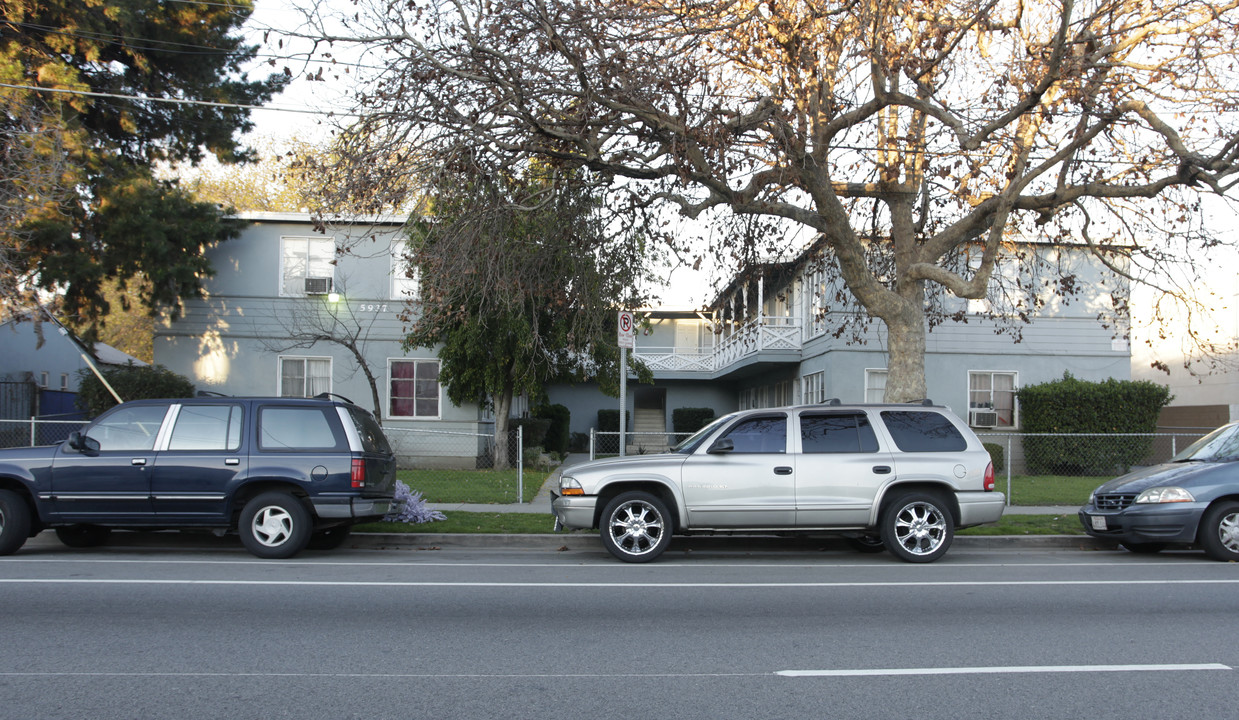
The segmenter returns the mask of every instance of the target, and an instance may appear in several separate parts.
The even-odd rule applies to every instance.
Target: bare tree
[[[320,25],[320,41],[362,44],[377,61],[355,97],[363,117],[340,134],[339,191],[386,201],[408,191],[416,166],[469,147],[498,169],[534,154],[590,168],[642,203],[669,202],[691,218],[722,208],[815,233],[853,298],[888,330],[888,401],[925,397],[924,352],[936,292],[972,299],[986,298],[1001,250],[1020,240],[1079,243],[1119,276],[1154,282],[1162,260],[1196,258],[1219,242],[1198,220],[1201,194],[1229,192],[1239,169],[1239,84],[1235,69],[1239,0],[1041,0],[852,0],[428,0],[358,0],[347,16]],[[708,262],[746,254],[733,247],[716,246]],[[1191,301],[1181,289],[1166,285],[1163,292]]]
[[[376,315],[355,313],[352,303],[331,301],[325,297],[280,304],[272,309],[271,317],[275,318],[280,332],[278,336],[271,336],[265,331],[259,342],[265,350],[276,354],[295,349],[310,349],[321,343],[337,345],[347,350],[356,370],[360,370],[368,383],[375,418],[381,423],[384,417],[379,381],[367,355],[367,346],[372,340]],[[336,286],[342,293],[345,288],[346,280],[342,277]]]

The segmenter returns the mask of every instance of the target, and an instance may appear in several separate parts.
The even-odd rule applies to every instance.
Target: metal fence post
[[[589,457],[590,461],[595,460],[595,435],[596,429],[591,427],[590,431],[589,442]]]
[[[519,425],[517,434],[518,476],[518,503],[523,503],[523,425]]]
[[[1005,465],[1007,480],[1006,506],[1012,505],[1011,470],[1013,462],[1012,445],[1013,435],[1009,434],[1007,438],[1007,444],[1005,461]]]
[[[31,428],[30,429],[30,446],[34,448],[37,444],[37,418],[33,415],[30,419]]]

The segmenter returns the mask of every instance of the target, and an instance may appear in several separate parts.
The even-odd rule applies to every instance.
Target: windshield
[[[1239,459],[1239,423],[1233,423],[1217,429],[1194,443],[1173,458],[1172,462],[1206,461],[1219,462]]]
[[[670,452],[686,454],[691,454],[700,445],[703,440],[711,434],[722,424],[734,418],[735,412],[718,418],[699,430],[691,436],[670,448]]]

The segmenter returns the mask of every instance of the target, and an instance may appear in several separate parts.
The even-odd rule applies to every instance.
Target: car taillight
[[[358,458],[353,458],[351,468],[351,488],[364,488],[365,484],[365,478],[366,472],[364,459]],[[992,475],[992,467],[991,469],[991,477]]]
[[[994,491],[996,487],[994,466],[991,461],[987,466],[984,477],[984,491]]]

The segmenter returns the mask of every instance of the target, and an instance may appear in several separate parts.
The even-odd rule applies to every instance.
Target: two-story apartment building
[[[329,391],[375,408],[387,426],[466,434],[488,430],[492,421],[479,403],[460,408],[449,403],[439,381],[439,364],[434,349],[402,350],[407,301],[416,295],[416,281],[404,273],[402,219],[371,217],[317,231],[308,215],[290,213],[248,213],[241,216],[252,223],[240,237],[208,251],[217,275],[206,280],[207,299],[187,302],[182,319],[159,326],[154,345],[156,362],[190,378],[199,388],[232,394],[305,396]],[[661,308],[641,311],[635,354],[655,372],[653,386],[630,383],[627,407],[634,409],[634,430],[668,432],[675,407],[711,407],[719,414],[742,408],[818,402],[834,396],[846,401],[879,401],[884,388],[887,363],[883,330],[875,325],[857,343],[836,338],[831,327],[844,311],[831,305],[836,291],[811,250],[792,262],[772,264],[729,286],[707,310]],[[929,394],[981,428],[1020,428],[1014,393],[1019,386],[1060,378],[1065,370],[1086,380],[1130,377],[1129,344],[1097,321],[1110,307],[1099,300],[1116,290],[1083,252],[1045,246],[1032,254],[1053,255],[1056,266],[1068,261],[1086,294],[1069,304],[1047,291],[1018,342],[978,315],[937,325],[929,335],[926,368]],[[598,409],[619,407],[590,383],[549,387],[549,400],[569,406],[574,433],[595,427]],[[982,309],[973,301],[953,300],[965,311]],[[375,377],[378,397],[373,399],[366,373]],[[1025,272],[1010,263],[1003,272]]]

